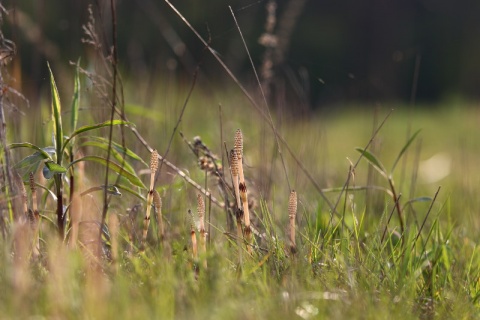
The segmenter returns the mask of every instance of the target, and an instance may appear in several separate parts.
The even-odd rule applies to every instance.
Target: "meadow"
[[[1,165],[2,169],[0,279],[0,314],[3,319],[100,319],[104,318],[201,319],[386,319],[475,319],[480,311],[479,199],[476,193],[480,180],[477,157],[480,133],[478,104],[454,99],[437,106],[405,105],[381,105],[375,108],[363,105],[336,106],[302,115],[265,105],[256,85],[244,88],[230,78],[224,85],[195,76],[187,80],[172,78],[159,79],[145,104],[145,83],[136,79],[120,80],[114,52],[110,60],[102,56],[107,70],[92,72],[81,62],[71,64],[71,80],[58,82],[54,67],[49,68],[49,92],[36,108],[9,105],[15,94],[0,97],[6,129],[2,134]],[[25,115],[11,111],[18,107]]]

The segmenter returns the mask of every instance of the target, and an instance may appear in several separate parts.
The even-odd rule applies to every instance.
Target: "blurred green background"
[[[394,102],[409,103],[413,96],[421,103],[434,105],[451,97],[473,100],[479,97],[480,64],[478,60],[480,53],[480,2],[473,0],[454,1],[440,0],[396,0],[392,1],[372,0],[359,1],[349,0],[277,0],[273,35],[284,42],[284,49],[273,67],[272,104],[295,105],[297,109],[325,108],[361,102],[365,105],[381,104]],[[201,43],[164,1],[146,0],[127,1],[119,0],[117,4],[119,57],[123,76],[151,87],[145,90],[144,103],[148,104],[149,97],[161,80],[189,81],[196,66],[200,65],[202,83],[230,83],[219,68],[218,63],[204,50]],[[11,0],[2,2],[9,14],[4,26],[5,37],[16,42],[18,55],[14,67],[15,86],[34,102],[48,84],[45,60],[50,61],[61,77],[71,72],[67,61],[75,61],[80,57],[89,62],[89,48],[81,41],[84,36],[83,26],[88,22],[88,6],[92,5],[97,24],[105,26],[102,36],[111,44],[109,1],[82,1]],[[212,46],[232,70],[245,83],[254,85],[254,76],[229,7],[231,6],[244,35],[256,66],[260,72],[267,48],[258,42],[265,30],[268,0],[193,0],[195,1],[172,1],[205,39],[209,39]],[[416,77],[419,85],[414,85]]]

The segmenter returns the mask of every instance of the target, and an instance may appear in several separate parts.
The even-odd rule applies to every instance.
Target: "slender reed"
[[[158,169],[158,154],[156,150],[153,150],[151,154],[150,168],[151,172],[150,181],[150,187],[149,192],[147,198],[147,204],[145,217],[144,222],[144,226],[142,242],[142,246],[144,247],[145,246],[150,220],[150,214],[154,196],[154,190],[155,176],[156,172]]]

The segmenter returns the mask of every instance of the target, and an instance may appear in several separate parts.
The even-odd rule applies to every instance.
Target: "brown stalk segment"
[[[198,248],[196,234],[195,229],[195,225],[194,221],[193,216],[190,210],[188,211],[191,217],[191,226],[190,231],[192,246],[192,258],[195,263],[198,259]]]
[[[207,235],[205,231],[205,206],[204,201],[202,195],[198,194],[197,197],[197,211],[199,219],[200,244],[200,248],[202,256],[203,261],[203,265],[206,270],[207,267],[207,263],[205,255],[206,255],[206,237]]]
[[[240,182],[244,182],[243,163],[243,135],[241,130],[237,129],[235,133],[234,142],[234,149],[236,154],[238,158],[238,166],[239,176]]]
[[[230,160],[232,176],[236,200],[237,202],[237,207],[239,208],[241,207],[241,203],[239,189],[239,163],[237,154],[235,150],[231,150],[230,155]]]
[[[156,150],[152,150],[151,156],[150,167],[151,172],[150,183],[150,189],[147,198],[147,205],[145,217],[144,221],[144,225],[142,241],[142,246],[145,247],[150,221],[150,214],[153,201],[154,188],[155,176],[156,172],[158,169],[158,158],[159,156],[157,151]]]
[[[157,216],[158,230],[158,235],[160,242],[163,242],[165,237],[163,221],[162,212],[162,202],[161,198],[159,194],[156,190],[154,190],[153,195],[153,202],[155,210]]]
[[[252,251],[251,243],[252,241],[252,233],[250,224],[249,211],[248,201],[247,194],[247,189],[244,181],[239,184],[240,193],[243,205],[243,209],[245,228],[245,237],[247,244],[247,250],[250,254]]]
[[[297,210],[297,194],[293,189],[290,194],[289,200],[288,209],[290,224],[290,249],[293,256],[296,252],[295,231],[295,222]]]

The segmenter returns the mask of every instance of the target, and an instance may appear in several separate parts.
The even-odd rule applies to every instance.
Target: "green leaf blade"
[[[57,152],[57,159],[58,163],[61,163],[62,155],[61,150],[63,143],[63,133],[61,113],[61,104],[59,95],[57,87],[52,70],[49,63],[47,63],[50,75],[51,95],[52,102],[51,104],[52,110],[52,114],[54,126],[55,141],[55,145]]]
[[[359,152],[382,176],[387,177],[387,173],[385,168],[381,162],[380,162],[376,156],[367,150],[358,147],[354,149]]]
[[[399,161],[403,155],[407,150],[411,144],[420,132],[422,130],[420,129],[416,131],[403,147],[399,153],[393,165],[391,171],[391,173],[392,175]]]
[[[107,163],[107,159],[97,156],[86,156],[76,160],[70,163],[69,167],[79,162],[84,161],[90,161],[102,164],[102,165],[107,166],[115,172],[126,178],[131,184],[141,188],[146,189],[146,187],[141,180],[137,177],[135,173],[127,171],[125,167],[122,167],[116,163],[109,161]]]

